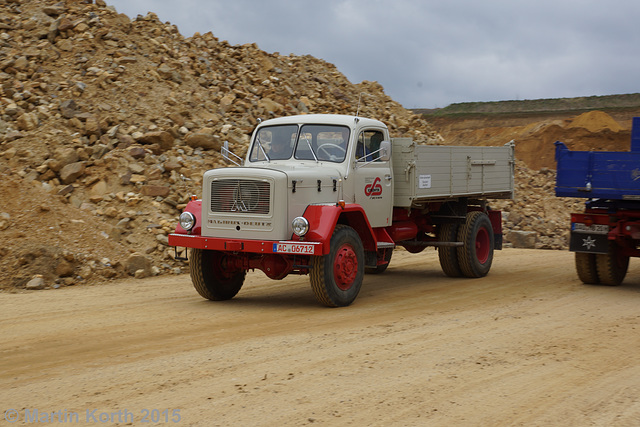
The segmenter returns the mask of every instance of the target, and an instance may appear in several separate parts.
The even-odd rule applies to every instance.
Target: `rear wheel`
[[[440,246],[438,249],[438,254],[441,267],[445,274],[450,277],[461,277],[463,274],[458,259],[457,247]],[[440,242],[453,242],[457,241],[458,228],[458,224],[452,223],[439,225],[438,240]]]
[[[459,228],[458,236],[458,240],[465,244],[457,249],[458,259],[463,276],[474,278],[483,277],[489,272],[492,263],[494,248],[494,238],[493,229],[489,217],[484,213],[480,211],[472,211],[467,214],[465,225]]]
[[[242,286],[246,275],[246,271],[232,268],[228,262],[230,257],[225,253],[211,250],[192,249],[190,253],[190,258],[189,265],[192,282],[198,293],[203,297],[210,300],[218,301],[231,299],[238,293]]]
[[[353,302],[359,293],[362,284],[364,272],[364,249],[360,238],[356,231],[345,225],[337,225],[331,238],[329,255],[313,257],[310,278],[311,286],[317,300],[324,305],[331,307],[347,306]]]
[[[616,286],[621,284],[627,272],[629,263],[629,257],[627,256],[620,255],[618,246],[610,243],[608,254],[597,254],[597,270],[599,279],[601,284],[612,286]]]
[[[596,256],[596,254],[589,253],[585,253],[575,252],[575,261],[576,269],[579,279],[585,284],[599,284],[600,282],[598,275]]]

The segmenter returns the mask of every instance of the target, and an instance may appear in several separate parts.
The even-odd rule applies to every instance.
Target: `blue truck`
[[[579,279],[586,284],[619,285],[627,273],[630,257],[640,257],[640,117],[634,117],[632,126],[630,151],[620,152],[590,151],[570,151],[563,142],[556,142],[555,158],[557,163],[556,196],[565,197],[586,198],[585,209],[583,213],[571,213],[570,251],[575,252],[575,264]]]

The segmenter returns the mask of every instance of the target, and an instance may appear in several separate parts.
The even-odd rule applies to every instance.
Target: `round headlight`
[[[294,234],[301,237],[305,235],[308,231],[309,229],[309,223],[306,218],[302,217],[296,217],[292,222],[292,227]]]
[[[184,230],[189,231],[195,226],[196,221],[195,217],[192,213],[188,212],[184,212],[179,216],[179,221],[180,225]]]

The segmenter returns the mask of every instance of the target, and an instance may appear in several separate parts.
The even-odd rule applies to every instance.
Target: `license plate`
[[[575,232],[580,233],[603,234],[608,234],[609,230],[609,226],[605,224],[595,224],[588,226],[582,223],[572,223],[572,231]]]
[[[283,253],[302,254],[313,255],[315,245],[311,244],[289,243],[273,243],[273,252]]]

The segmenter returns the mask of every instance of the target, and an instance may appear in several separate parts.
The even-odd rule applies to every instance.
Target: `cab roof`
[[[288,116],[266,120],[261,123],[260,126],[267,126],[285,124],[314,124],[337,125],[346,126],[350,128],[354,128],[356,124],[363,126],[373,126],[386,128],[386,125],[382,122],[377,120],[349,115],[329,114],[310,114],[306,115],[298,115]]]

